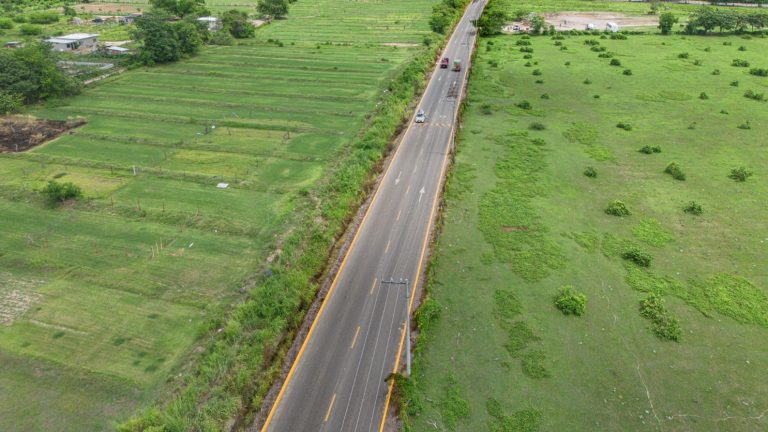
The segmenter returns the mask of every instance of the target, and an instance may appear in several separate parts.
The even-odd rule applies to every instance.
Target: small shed
[[[126,48],[118,46],[109,46],[107,47],[106,48],[106,53],[110,55],[126,55],[131,51],[127,48]]]
[[[619,31],[619,27],[616,23],[612,22],[608,22],[607,24],[606,22],[606,29],[607,31],[615,33]]]
[[[53,50],[61,52],[91,52],[97,48],[99,34],[76,33],[47,39],[45,42],[50,43]]]
[[[222,29],[223,25],[220,19],[216,17],[210,16],[206,16],[197,18],[198,21],[206,24],[209,31],[216,31]]]

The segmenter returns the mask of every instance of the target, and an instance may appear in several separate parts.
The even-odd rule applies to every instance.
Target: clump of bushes
[[[613,66],[621,66],[621,63],[619,59],[613,58],[612,60],[611,58],[610,65]]]
[[[681,167],[675,162],[670,162],[667,166],[663,172],[670,175],[676,180],[684,181],[687,178]]]
[[[689,57],[689,53],[687,52],[681,52],[683,53],[679,53],[677,57],[683,59],[688,59]]]
[[[526,110],[530,110],[533,108],[531,103],[530,102],[526,100],[522,100],[522,101],[515,105],[519,108]]]
[[[38,12],[31,13],[28,17],[29,22],[35,24],[50,24],[55,23],[59,21],[59,13],[52,11],[42,11]]]
[[[658,293],[652,293],[640,302],[640,313],[644,318],[649,319],[652,323],[652,330],[655,335],[664,340],[679,341],[682,332],[679,320],[670,313],[664,304],[663,298]]]
[[[516,45],[519,46],[531,46],[532,44],[530,40],[522,39],[520,39],[516,41]]]
[[[584,314],[586,307],[586,303],[587,299],[586,295],[575,290],[573,286],[567,285],[562,287],[554,299],[555,306],[565,315],[569,315],[580,316]]]
[[[537,84],[543,84],[544,82],[543,80],[539,79],[534,82]]]
[[[629,76],[633,75],[633,73],[631,69],[624,69],[623,71],[623,75]]]
[[[483,115],[491,115],[492,113],[492,109],[490,104],[486,103],[484,103],[484,104],[480,106],[480,110]]]
[[[546,100],[550,99],[550,97],[548,93],[545,93],[540,96],[541,99],[548,99]]]
[[[588,78],[584,80],[583,83],[587,85],[592,84],[592,81]]]
[[[546,129],[546,127],[543,123],[539,122],[534,122],[529,125],[529,129],[537,131],[542,131]]]
[[[721,73],[719,69],[714,69],[711,74],[714,75],[720,75]]]
[[[701,100],[705,100],[709,99],[709,97],[706,92],[701,92],[699,96],[699,97]]]
[[[731,64],[732,66],[737,67],[749,67],[750,65],[750,63],[746,60],[738,59],[734,59]]]
[[[740,129],[745,130],[749,130],[751,129],[751,125],[749,121],[746,121],[738,126],[736,126]]]
[[[80,187],[71,182],[60,183],[53,180],[50,180],[46,186],[41,191],[42,194],[46,196],[50,203],[55,204],[61,203],[68,200],[78,198],[82,196],[82,191]]]
[[[632,130],[632,126],[630,123],[624,122],[621,122],[617,123],[616,127],[622,129],[626,131],[630,131]]]
[[[635,247],[632,247],[621,254],[622,258],[632,262],[639,266],[644,267],[650,267],[652,260],[652,256],[648,253],[641,250]]]
[[[619,200],[611,200],[605,210],[606,214],[619,217],[629,216],[631,213],[629,209],[625,203]]]
[[[594,167],[590,166],[589,166],[584,170],[583,174],[587,177],[592,178],[596,178],[597,176],[597,171]]]
[[[600,44],[600,42],[598,40],[594,39],[586,39],[585,41],[584,39],[584,44],[590,46],[599,46]]]
[[[20,25],[19,30],[22,35],[29,36],[34,36],[42,34],[42,27],[37,25],[29,24],[24,24]]]
[[[702,206],[698,203],[694,201],[690,201],[683,209],[684,212],[690,214],[698,216],[699,215],[703,214],[703,210]]]
[[[730,82],[730,85],[734,87],[738,87],[739,85],[739,81],[737,80]]]
[[[610,58],[614,57],[615,54],[612,52],[600,52],[602,53],[598,54],[598,58]]]
[[[744,182],[753,175],[753,172],[749,170],[744,167],[738,167],[740,168],[735,168],[731,170],[729,177],[730,178],[738,182]]]
[[[698,59],[694,60],[693,64],[697,66],[701,66],[703,65],[703,61],[701,59]]]
[[[534,69],[532,73],[532,75],[537,76],[543,75],[542,74],[542,73],[540,69]]]
[[[646,154],[661,153],[661,147],[657,145],[655,146],[645,145],[638,151],[641,153]]]
[[[534,51],[532,47],[524,46],[520,48],[519,51],[523,53],[533,53]]]
[[[764,77],[768,77],[768,68],[753,68],[751,69],[750,69],[749,73],[756,76]]]

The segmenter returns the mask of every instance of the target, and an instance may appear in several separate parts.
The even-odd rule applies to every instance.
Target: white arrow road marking
[[[401,170],[398,174],[398,176],[395,180],[395,184],[397,185],[399,183],[401,174],[402,174],[402,172]]]
[[[423,186],[419,192],[420,196],[419,197],[418,202],[420,202],[422,198],[424,193],[425,193],[425,189]]]

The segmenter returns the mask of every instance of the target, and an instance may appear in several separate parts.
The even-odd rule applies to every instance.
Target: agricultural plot
[[[763,375],[768,362],[768,301],[766,188],[768,105],[758,96],[768,91],[768,78],[749,74],[749,68],[732,66],[737,58],[755,67],[768,66],[767,38],[630,35],[625,41],[586,35],[560,38],[503,36],[482,39],[474,65],[454,173],[449,183],[444,228],[437,248],[430,301],[420,319],[425,323],[415,357],[414,389],[407,416],[415,430],[498,431],[568,430],[697,431],[754,431],[768,428],[768,392]]]
[[[353,142],[399,67],[424,49],[418,46],[388,46],[383,43],[419,45],[427,31],[432,1],[395,1],[375,4],[353,3],[342,9],[330,0],[307,0],[293,4],[291,18],[273,23],[253,40],[230,47],[209,47],[193,59],[162,67],[134,70],[85,90],[80,96],[34,108],[33,115],[52,120],[84,118],[87,123],[25,153],[0,153],[0,341],[0,389],[14,389],[12,397],[0,390],[0,430],[106,430],[166,391],[166,382],[183,371],[182,366],[201,349],[196,342],[208,322],[248,295],[239,291],[245,280],[262,271],[280,245],[281,235],[302,222],[297,198],[314,189]],[[49,208],[36,193],[49,181],[73,182],[83,190],[84,199]],[[316,33],[303,31],[310,22],[318,29]],[[392,30],[382,35],[379,26],[389,26]]]

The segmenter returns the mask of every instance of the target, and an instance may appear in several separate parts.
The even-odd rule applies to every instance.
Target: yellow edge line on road
[[[413,281],[412,290],[407,312],[410,314],[414,300],[423,261],[425,254],[439,196],[439,189],[442,184],[442,180],[450,153],[450,147],[444,158],[438,184],[438,190],[433,201],[428,224],[427,230],[425,234],[419,260]],[[391,399],[394,384],[394,380],[390,380],[390,382],[382,418],[380,425],[379,432],[383,432]],[[410,329],[406,328],[406,322],[404,319],[403,326],[404,330],[401,337],[393,373],[397,373],[398,370],[406,335],[408,335]],[[455,122],[458,117],[458,111],[461,103],[457,103],[454,115],[454,120],[449,137],[453,138],[455,132],[456,126]],[[462,81],[457,101],[461,101],[463,94],[464,86]],[[473,3],[469,3],[462,16],[463,17],[469,7]],[[470,49],[470,60],[472,53],[473,49]]]
[[[350,349],[353,349],[354,347],[358,336],[361,328],[360,326],[357,326],[357,328],[352,342],[350,346]]]
[[[260,432],[266,432],[279,404],[300,360],[329,299],[337,284],[339,277],[342,273],[348,259],[357,242],[360,233],[378,197],[382,186],[385,182],[390,172],[390,168],[394,163],[397,158],[402,147],[401,145],[413,126],[416,113],[414,110],[407,127],[384,174],[380,183],[376,190],[369,206],[366,211],[349,247],[343,259],[326,296],[322,303],[318,312],[299,351],[273,404],[262,428]],[[422,103],[426,90],[431,84],[437,74],[433,72],[422,96],[419,100],[419,105]],[[387,401],[387,406],[390,397],[388,394]],[[392,390],[390,385],[389,395]]]
[[[334,393],[330,402],[326,415],[325,414],[324,422],[327,422],[329,418],[331,411],[335,401],[336,395],[335,393]]]

